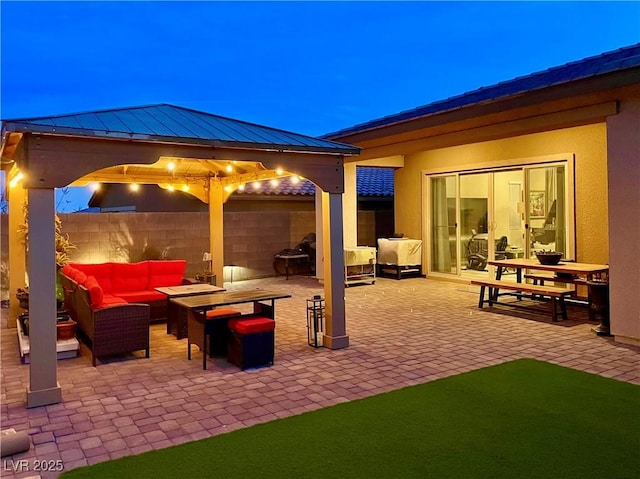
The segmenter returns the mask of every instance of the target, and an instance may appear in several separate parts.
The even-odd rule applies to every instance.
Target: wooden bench
[[[543,286],[545,281],[554,282],[577,285],[587,285],[587,280],[579,277],[561,276],[538,274],[525,274],[523,278],[533,280],[533,284],[537,285],[538,283]]]
[[[564,300],[565,296],[571,295],[574,291],[571,289],[553,286],[536,285],[525,283],[519,283],[502,281],[498,280],[487,279],[485,280],[472,280],[471,284],[480,286],[479,308],[483,307],[485,301],[491,306],[497,302],[498,293],[499,289],[515,291],[522,293],[529,293],[534,297],[547,297],[551,298],[551,303],[552,321],[557,322],[557,307],[559,302],[563,319],[567,319],[566,306]],[[488,288],[488,299],[485,300],[485,289]]]

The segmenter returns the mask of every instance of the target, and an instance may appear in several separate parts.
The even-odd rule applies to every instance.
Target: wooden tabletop
[[[498,266],[522,269],[522,268],[576,274],[591,274],[605,272],[609,270],[609,265],[571,262],[561,262],[556,265],[542,265],[537,259],[519,258],[512,258],[514,259],[489,260],[487,264]]]
[[[223,288],[208,284],[194,283],[196,284],[181,285],[166,287],[156,287],[155,290],[171,297],[176,296],[186,296],[194,294],[213,293],[226,290]]]
[[[290,298],[292,295],[278,292],[258,289],[247,291],[223,292],[212,294],[208,294],[171,299],[172,302],[186,308],[195,309],[205,309],[222,306],[252,302]]]

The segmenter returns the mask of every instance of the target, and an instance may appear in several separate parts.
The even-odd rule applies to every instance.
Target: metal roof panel
[[[304,151],[350,155],[359,154],[359,148],[341,143],[299,134],[167,104],[112,109],[53,116],[4,120],[3,128],[19,131],[59,132],[62,128],[66,134],[87,136],[143,138],[149,140],[183,142],[188,139],[190,143],[217,144],[255,148],[271,148],[283,150]]]

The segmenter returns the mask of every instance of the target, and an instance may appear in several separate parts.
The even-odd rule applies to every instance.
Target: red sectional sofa
[[[186,267],[186,260],[152,260],[135,263],[107,263],[91,264],[69,263],[60,270],[65,297],[65,305],[83,333],[90,340],[94,367],[96,357],[129,352],[145,348],[148,358],[149,350],[149,324],[151,320],[166,319],[167,307],[167,297],[153,288],[172,286],[188,283],[184,278]]]

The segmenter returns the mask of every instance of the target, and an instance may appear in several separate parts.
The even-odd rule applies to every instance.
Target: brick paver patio
[[[26,410],[25,403],[29,366],[20,364],[15,329],[6,329],[6,316],[1,331],[2,429],[28,430],[33,445],[28,452],[3,458],[1,476],[11,478],[38,476],[32,471],[12,472],[13,466],[27,463],[32,467],[35,460],[62,460],[66,470],[85,465],[204,438],[248,426],[523,357],[531,357],[640,385],[640,347],[619,344],[591,333],[585,310],[569,308],[569,321],[551,322],[548,314],[535,315],[511,308],[477,309],[477,295],[466,285],[426,279],[378,279],[375,285],[352,286],[346,290],[349,348],[333,351],[308,347],[306,333],[306,299],[323,292],[321,286],[312,278],[296,276],[289,279],[272,278],[227,284],[229,290],[262,287],[290,292],[294,298],[277,301],[276,355],[274,367],[243,371],[221,359],[210,359],[207,371],[202,370],[201,356],[194,346],[194,360],[186,359],[186,341],[167,335],[165,324],[152,325],[151,358],[145,360],[143,351],[131,357],[104,361],[93,369],[89,352],[83,345],[80,357],[58,361],[58,379],[63,391],[63,403]],[[40,472],[42,478],[57,476]]]

